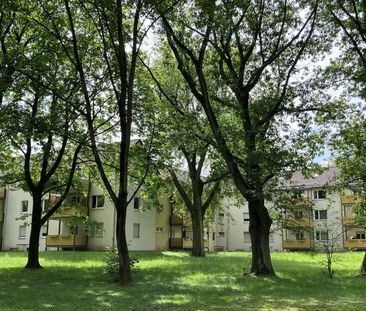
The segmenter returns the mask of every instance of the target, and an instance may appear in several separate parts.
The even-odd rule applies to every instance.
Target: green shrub
[[[104,273],[115,279],[118,277],[119,267],[119,258],[118,251],[108,251],[106,254],[105,264],[104,269]],[[138,268],[139,259],[136,257],[130,257],[129,259],[130,269],[136,271]]]

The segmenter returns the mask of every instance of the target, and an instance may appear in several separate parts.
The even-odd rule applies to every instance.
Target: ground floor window
[[[317,241],[327,241],[328,239],[328,232],[326,231],[316,231],[316,232],[315,236]]]
[[[97,223],[94,223],[94,224],[90,226],[89,233],[89,237],[94,238],[103,238],[104,226],[105,225],[101,222]]]
[[[140,238],[140,224],[138,223],[134,223],[133,226],[133,238]]]
[[[20,225],[19,228],[19,239],[25,239],[26,237],[26,226],[24,225]]]

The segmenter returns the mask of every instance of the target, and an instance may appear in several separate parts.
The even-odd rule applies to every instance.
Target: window
[[[327,210],[315,210],[315,219],[318,220],[323,220],[327,219]]]
[[[45,225],[41,227],[40,236],[40,238],[45,238],[47,235],[47,226]]]
[[[251,243],[250,234],[249,232],[244,232],[244,243]]]
[[[224,213],[219,213],[218,216],[220,217],[224,217]]]
[[[42,208],[42,212],[44,212],[48,210],[50,201],[47,199],[45,199],[41,201]]]
[[[139,210],[140,208],[140,199],[139,197],[135,197],[134,199],[134,203],[133,208],[135,210]]]
[[[243,215],[243,220],[245,223],[250,221],[250,217],[248,212],[244,212]]]
[[[92,208],[96,209],[99,208],[103,208],[104,206],[105,198],[104,200],[104,195],[93,195],[92,198],[93,202],[92,203]]]
[[[138,223],[134,223],[133,226],[133,238],[140,238],[140,224]]]
[[[90,226],[89,235],[89,237],[94,238],[103,238],[104,226],[105,225],[101,222],[99,223],[94,223],[94,224]]]
[[[303,211],[294,211],[294,218],[297,219],[303,219]]]
[[[224,237],[225,235],[225,233],[223,232],[218,232],[218,237]]]
[[[19,225],[19,239],[25,239],[26,237],[26,227],[25,225],[21,225],[20,227]]]
[[[314,195],[314,199],[326,199],[326,191],[322,190],[315,190],[313,194]]]
[[[327,241],[328,239],[328,232],[326,231],[316,231],[316,240],[319,241]]]
[[[303,191],[299,190],[295,189],[297,190],[293,190],[292,194],[292,198],[295,199],[301,199],[303,195]]]
[[[295,235],[296,240],[304,240],[305,239],[304,236],[304,232],[299,231],[301,232],[296,232]]]
[[[21,212],[23,213],[27,213],[28,211],[28,200],[23,200],[25,201],[21,201]]]
[[[356,239],[365,239],[365,231],[356,231]]]
[[[212,241],[216,241],[216,233],[214,232],[212,232]]]
[[[163,227],[156,227],[156,232],[161,233],[163,232]]]

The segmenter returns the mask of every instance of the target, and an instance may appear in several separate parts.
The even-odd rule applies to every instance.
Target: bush
[[[105,262],[104,273],[115,279],[117,279],[119,270],[119,258],[118,251],[115,251],[111,250],[113,251],[108,251],[106,254],[106,258]],[[136,257],[130,257],[129,259],[130,269],[136,271],[138,268],[137,264],[139,263],[139,259]]]

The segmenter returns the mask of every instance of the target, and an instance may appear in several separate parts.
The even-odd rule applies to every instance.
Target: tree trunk
[[[203,221],[203,217],[201,209],[197,210],[193,213],[191,213],[192,227],[193,233],[192,254],[192,256],[197,257],[203,257],[205,256],[204,243],[204,235],[203,237],[204,230]]]
[[[248,200],[249,206],[250,220],[249,233],[250,231],[252,250],[252,254],[251,273],[258,276],[261,275],[268,276],[275,275],[271,260],[269,244],[269,239],[270,229],[272,222],[267,210],[264,205],[264,199],[253,198]]]
[[[126,230],[125,226],[126,222],[126,214],[127,210],[126,206],[117,206],[117,218],[116,235],[117,245],[119,257],[119,273],[117,279],[118,283],[122,285],[127,285],[132,283],[132,278],[130,266],[130,261],[129,257],[127,241],[126,236]]]
[[[42,268],[39,262],[39,239],[41,227],[42,226],[41,222],[42,210],[41,201],[41,197],[33,196],[33,206],[32,215],[31,230],[29,242],[28,256],[28,260],[25,268],[30,269],[37,269]]]
[[[363,260],[361,266],[360,270],[360,274],[366,276],[366,252],[365,252]]]

